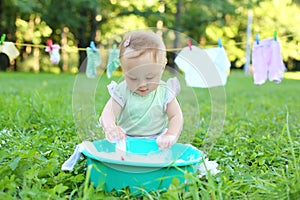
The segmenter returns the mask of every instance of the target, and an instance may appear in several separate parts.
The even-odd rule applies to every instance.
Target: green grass
[[[166,192],[155,191],[145,195],[144,199],[271,199],[299,199],[300,193],[300,81],[284,79],[282,83],[278,84],[268,82],[261,86],[255,86],[251,77],[245,75],[241,72],[232,72],[225,89],[226,95],[226,116],[222,133],[208,153],[209,160],[217,160],[221,173],[215,176],[210,176],[200,179],[190,174],[186,174],[188,189],[175,180]],[[72,153],[76,144],[81,143],[81,138],[73,118],[72,105],[72,99],[75,75],[67,74],[58,75],[44,74],[0,73],[0,199],[66,199],[135,199],[125,188],[120,194],[114,193],[108,193],[94,188],[85,180],[86,172],[86,160],[81,159],[72,172],[62,172],[60,168],[62,164]],[[195,97],[191,96],[191,90],[185,91],[178,99],[186,115],[185,126],[183,137],[192,133],[197,136],[192,142],[196,146],[201,149],[209,125],[211,113],[211,98],[208,90],[202,89],[196,89],[192,91]],[[96,93],[96,115],[99,115],[108,97],[105,87],[109,80],[104,78],[99,81]],[[193,106],[196,100],[199,112]],[[99,139],[104,136],[99,134]]]

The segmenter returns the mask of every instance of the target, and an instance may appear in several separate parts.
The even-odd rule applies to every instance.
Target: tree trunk
[[[97,27],[98,27],[98,23],[96,20],[96,11],[92,9],[93,10],[83,10],[81,13],[82,16],[87,16],[88,20],[86,25],[82,25],[79,30],[78,41],[79,42],[78,45],[79,48],[85,48],[89,46],[90,41],[94,41],[96,37]],[[86,51],[82,50],[80,50],[79,53],[79,67],[78,65],[79,72],[85,72],[86,70],[86,62],[84,62],[86,58]]]
[[[175,27],[176,31],[175,33],[174,48],[179,48],[180,46],[180,39],[181,23],[181,12],[182,4],[181,0],[178,0],[178,1],[176,5],[176,12],[175,19],[176,17],[175,23]]]
[[[86,48],[87,46],[86,34],[87,28],[87,23],[86,25],[82,24],[79,29],[78,40],[78,48]],[[81,50],[79,50],[79,62],[78,71],[82,73],[86,71],[86,64],[85,66],[84,61],[86,58],[86,52]],[[87,15],[87,11],[86,10],[82,10],[81,12],[81,16],[85,16]]]
[[[16,23],[16,10],[15,8],[10,6],[10,3],[6,1],[0,0],[0,36],[1,38],[2,34],[6,34],[6,41],[15,41]],[[10,67],[11,70],[15,71],[16,69],[16,62],[9,62],[9,64],[6,68]],[[9,12],[6,11],[10,10],[9,11]]]
[[[176,6],[175,24],[175,38],[173,44],[174,48],[179,48],[180,46],[181,22],[181,12],[182,4],[181,0],[178,0]],[[178,68],[175,62],[174,61],[177,54],[177,51],[173,51],[175,52],[168,53],[168,65],[173,68],[173,69],[178,70]]]
[[[96,20],[96,10],[92,9],[94,10],[91,10],[90,14],[91,14],[90,18],[91,28],[91,35],[90,33],[91,37],[91,40],[95,41],[96,35],[98,24],[98,22]]]
[[[6,70],[9,66],[9,59],[7,55],[3,53],[0,52],[0,70],[2,71],[6,71]]]
[[[33,53],[34,59],[34,64],[33,68],[35,73],[38,73],[40,70],[40,62],[39,64],[40,60],[40,49],[38,47],[34,47]]]
[[[250,56],[251,52],[251,43],[252,27],[252,16],[253,14],[252,9],[248,9],[248,13],[247,28],[246,30],[247,34],[247,38],[246,42],[247,40],[246,47],[246,62],[244,67],[244,71],[245,75],[250,75],[250,64],[251,54]]]
[[[4,11],[3,13],[4,9],[3,8],[4,1],[1,0],[0,3],[0,38],[3,33],[2,31],[3,31],[2,23],[4,19],[3,15]]]
[[[67,44],[67,36],[68,28],[64,26],[62,26],[61,39],[61,44],[62,46],[61,50],[62,60],[62,71],[64,72],[68,72],[68,55],[66,49],[68,45]]]
[[[86,57],[87,56],[85,51],[81,50],[79,50],[79,63],[78,70],[79,72],[84,73],[86,70],[86,65],[84,61],[85,61]],[[85,30],[80,30],[83,31],[83,33],[81,32],[79,35],[79,39],[78,48],[86,48],[87,46],[87,42],[84,36],[84,31]]]
[[[33,66],[33,70],[36,74],[37,73],[40,71],[40,65],[39,61],[40,57],[39,55],[40,55],[39,49],[35,47],[34,46],[33,53],[34,61]],[[30,17],[29,22],[29,29],[31,29],[31,32],[35,32],[34,31],[35,26],[34,17]],[[30,52],[31,54],[31,51]]]

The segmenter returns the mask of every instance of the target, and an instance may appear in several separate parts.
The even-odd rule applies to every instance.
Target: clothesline
[[[36,44],[22,43],[16,43],[18,42],[14,43],[17,46],[25,46],[41,48],[46,48],[49,46],[45,45]],[[60,49],[63,49],[67,51],[86,51],[86,48],[70,47],[64,47]],[[170,52],[174,51],[178,51],[184,49],[181,47],[177,48],[167,48],[166,51]],[[227,45],[226,46],[240,45],[244,45],[247,43],[245,42],[238,42],[233,44]],[[282,36],[279,38],[287,38],[293,36],[293,34],[289,34],[289,35]],[[206,46],[218,47],[217,46],[219,45],[215,44],[206,44]],[[253,42],[253,41],[254,40],[250,41]]]
[[[210,48],[201,48],[195,45],[191,49],[191,40],[187,39],[187,44],[190,48],[168,48],[167,51],[174,51],[181,50],[175,59],[175,63],[184,71],[187,85],[194,87],[210,87],[214,86],[225,85],[228,72],[230,66],[230,62],[224,49],[221,41],[218,38],[218,44],[221,48],[212,48],[215,46],[210,46]],[[277,42],[269,48],[270,44],[274,44],[273,40],[277,40],[276,34],[273,38],[265,38],[260,45],[258,37],[255,38],[256,42],[253,43],[252,58],[252,66],[254,70],[254,76],[255,84],[261,85],[265,82],[268,75],[270,81],[281,82],[285,68],[280,51],[280,43]],[[47,45],[18,43],[8,42],[1,42],[0,48],[0,52],[4,52],[9,58],[11,60],[15,59],[19,54],[19,50],[14,46],[28,46],[40,48],[45,48],[45,51],[50,53],[50,61],[57,65],[60,61],[59,44],[53,44],[51,39],[47,39]],[[101,65],[100,49],[95,47],[93,40],[89,46],[91,47],[81,48],[71,47],[67,46],[68,49],[83,50],[87,52],[87,58],[86,71],[87,77],[92,78],[96,76],[96,68]],[[119,51],[120,50],[115,47],[109,49],[109,54],[106,68],[108,78],[110,78],[113,72],[120,66]],[[213,71],[216,73],[214,77],[219,77],[216,83],[214,82],[215,78],[209,78],[206,80],[200,80],[193,66],[197,66],[197,69],[201,69],[201,73],[205,74],[205,77],[211,77]],[[263,59],[259,57],[265,54],[263,52],[269,52],[265,55],[270,55],[270,59]],[[293,36],[294,35],[287,35],[281,38]],[[234,44],[245,44],[244,42]],[[216,69],[218,70],[212,71],[209,69]],[[208,80],[212,82],[207,82]]]

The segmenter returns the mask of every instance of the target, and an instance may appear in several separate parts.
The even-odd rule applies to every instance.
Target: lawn
[[[201,179],[191,174],[186,173],[188,189],[183,185],[179,185],[176,181],[166,192],[155,191],[145,195],[144,199],[290,199],[300,199],[300,80],[285,79],[279,84],[268,82],[261,86],[254,85],[251,76],[245,76],[241,71],[232,71],[223,92],[226,96],[220,96],[226,99],[223,131],[214,141],[214,145],[207,154],[210,160],[216,160],[219,164],[219,174]],[[73,152],[75,146],[81,142],[84,137],[89,137],[74,121],[75,116],[73,115],[74,105],[73,97],[76,90],[76,75],[68,74],[55,75],[49,74],[0,73],[0,199],[119,199],[134,199],[126,189],[118,194],[114,192],[109,193],[94,188],[85,180],[86,168],[86,159],[81,159],[72,172],[64,172],[60,170],[62,164]],[[212,101],[219,98],[214,96],[211,90],[201,89],[182,88],[183,93],[178,98],[185,115],[185,125],[180,142],[190,142],[200,150],[206,138],[212,113]],[[95,116],[99,116],[108,96],[105,85],[111,81],[102,76],[95,91]],[[104,138],[100,131],[91,137],[96,139]],[[82,100],[88,99],[83,93]],[[120,78],[114,77],[115,81]]]

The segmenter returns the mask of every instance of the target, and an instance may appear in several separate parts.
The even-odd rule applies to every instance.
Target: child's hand
[[[115,127],[111,127],[104,130],[106,135],[106,139],[111,142],[115,142],[120,140],[124,140],[126,136],[125,133],[125,132],[122,128],[118,126],[113,126]]]
[[[166,149],[171,147],[176,143],[177,139],[178,138],[174,135],[168,134],[163,134],[157,137],[156,141],[160,149]]]

